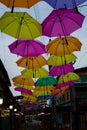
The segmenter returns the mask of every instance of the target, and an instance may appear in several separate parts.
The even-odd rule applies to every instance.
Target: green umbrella
[[[45,77],[39,78],[36,82],[36,86],[43,86],[56,85],[57,84],[57,80],[52,76],[47,76]]]
[[[22,75],[27,77],[30,78],[38,78],[46,76],[48,76],[48,71],[46,69],[42,68],[34,68],[32,69],[25,69],[22,71],[21,72]]]
[[[4,14],[0,19],[0,26],[1,32],[3,32],[18,39],[33,39],[39,36],[41,36],[42,32],[41,30],[41,26],[39,22],[37,21],[31,16],[27,13],[25,12],[12,12],[14,13],[9,12],[5,12]]]

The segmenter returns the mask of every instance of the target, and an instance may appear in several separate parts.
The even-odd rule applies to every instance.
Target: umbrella
[[[31,7],[38,2],[42,0],[0,0],[0,2],[7,6],[8,7],[18,7],[23,8],[21,7],[26,8],[30,8]]]
[[[38,97],[39,96],[43,96],[48,95],[52,93],[50,90],[43,90],[41,91],[35,90],[33,93],[34,96]]]
[[[60,88],[59,87],[54,89],[55,90],[51,93],[54,95],[61,93],[70,87],[68,86],[64,86]]]
[[[39,56],[35,57],[25,57],[21,58],[18,60],[17,60],[16,64],[17,62],[17,65],[28,69],[35,68],[39,68],[47,64],[47,60],[42,56]]]
[[[64,64],[66,65],[56,66],[52,66],[49,72],[49,75],[54,76],[58,76],[66,74],[70,72],[73,72],[74,71],[74,67],[70,64]]]
[[[81,4],[86,1],[87,1],[87,0],[43,0],[46,2],[50,5],[55,9],[62,8],[77,8],[75,7]]]
[[[59,55],[62,56],[60,55],[70,54],[74,51],[80,51],[80,49],[82,45],[83,44],[79,41],[80,40],[76,38],[71,36],[66,37],[58,38],[57,38],[48,43],[46,47],[47,48],[47,52],[54,55]]]
[[[32,91],[24,88],[18,87],[14,88],[15,90],[20,92],[23,93],[27,94],[32,95]]]
[[[11,53],[13,53],[19,55],[23,57],[32,56],[30,57],[34,56],[38,56],[46,52],[45,45],[44,45],[40,42],[37,40],[23,40],[19,39],[21,40],[17,40],[9,45],[8,47]]]
[[[42,27],[42,34],[48,36],[48,37],[63,36],[67,36],[71,34],[73,32],[83,26],[82,25],[82,24],[84,20],[85,16],[78,12],[74,9],[59,9],[57,10],[53,10],[44,20],[41,25]]]
[[[37,79],[36,84],[36,86],[43,86],[56,85],[57,83],[57,79],[55,77],[51,76],[47,76],[45,77],[44,77]]]
[[[73,62],[78,58],[73,54],[64,54],[66,55],[58,56],[52,55],[49,57],[47,62],[49,66],[50,65],[56,66],[59,65],[68,64]]]
[[[36,90],[40,91],[44,90],[48,90],[53,91],[54,90],[54,86],[37,86],[33,89]]]
[[[28,14],[29,13],[23,12],[15,12],[13,13],[9,12],[5,12],[4,14],[0,19],[0,26],[1,32],[2,32],[14,37],[15,38],[20,39],[18,38],[23,39],[33,39],[39,36],[41,36],[42,32],[41,30],[41,26],[39,22]]]
[[[27,101],[32,102],[36,102],[37,98],[33,95],[26,94],[22,93],[23,99],[20,101],[25,102],[23,101],[29,102]]]
[[[19,75],[17,76],[13,78],[12,77],[13,82],[21,85],[26,85],[33,86],[34,84],[34,83],[33,79],[25,77],[26,76]]]
[[[22,75],[27,77],[30,78],[40,78],[41,77],[48,76],[48,71],[46,69],[42,68],[34,68],[32,69],[25,69],[21,71],[21,73]]]
[[[50,94],[49,95],[39,96],[38,95],[37,100],[47,100],[52,98],[54,96]]]
[[[65,83],[63,82],[73,81],[74,80],[75,81],[79,79],[80,78],[76,73],[72,72],[69,73],[64,75],[63,75],[59,77],[58,84]]]
[[[35,89],[32,87],[34,86],[31,86],[23,84],[13,83],[15,87],[18,87],[19,85],[19,87],[31,90]]]
[[[61,88],[65,86],[69,85],[69,86],[74,84],[75,81],[73,80],[68,80],[70,81],[66,81],[61,83],[57,82],[59,83],[54,87],[58,88]]]

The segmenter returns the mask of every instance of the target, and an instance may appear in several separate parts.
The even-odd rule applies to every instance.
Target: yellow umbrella
[[[17,60],[16,64],[17,62],[17,65],[28,69],[35,68],[39,68],[47,64],[47,60],[42,56],[39,56],[35,57],[25,57],[21,58],[18,60]]]
[[[75,81],[79,79],[80,78],[76,73],[72,72],[69,73],[64,75],[62,75],[60,76],[58,82],[58,84],[65,83],[63,82]]]
[[[43,96],[51,94],[51,91],[49,90],[43,90],[41,91],[35,90],[33,93],[34,96]]]
[[[68,64],[75,61],[77,58],[74,54],[64,54],[66,55],[59,56],[51,55],[49,58],[47,62],[48,62],[48,65],[59,66],[59,65]]]
[[[19,75],[17,76],[13,78],[12,77],[13,82],[21,85],[25,85],[34,86],[34,82],[33,79],[25,77],[26,76]]]
[[[21,70],[21,74],[29,78],[40,78],[41,77],[48,76],[48,71],[46,69],[42,68],[35,68],[31,69],[26,69],[22,71]]]
[[[47,47],[47,52],[54,55],[58,55],[56,56],[61,55],[70,54],[75,51],[80,51],[80,50],[82,43],[76,38],[72,36],[69,36],[65,37],[60,38],[62,37],[60,37],[53,40],[47,44],[46,49]]]
[[[53,91],[54,90],[54,86],[37,86],[33,89],[39,91],[48,90]]]

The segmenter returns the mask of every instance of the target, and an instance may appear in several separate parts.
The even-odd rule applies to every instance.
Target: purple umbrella
[[[64,64],[66,65],[56,66],[52,66],[49,72],[49,75],[54,76],[58,76],[66,74],[70,72],[73,72],[74,71],[74,67],[70,64]]]
[[[36,40],[23,40],[19,39],[21,40],[17,40],[8,46],[8,47],[12,54],[13,53],[19,55],[23,57],[28,56],[38,56],[46,52],[45,48],[45,44],[44,46],[40,41]]]
[[[58,88],[56,89],[61,88],[65,86],[72,85],[73,85],[75,81],[71,80],[60,84],[58,84],[54,87]]]
[[[46,2],[54,8],[56,9],[61,8],[76,8],[76,7],[84,2],[86,2],[87,0],[43,0]]]
[[[42,34],[50,37],[61,36],[67,36],[71,34],[73,32],[83,26],[82,25],[82,24],[84,20],[85,16],[78,12],[74,9],[60,9],[56,10],[53,10],[44,20],[41,25],[42,27]]]
[[[32,91],[21,87],[17,87],[13,89],[15,89],[15,90],[20,92],[23,93],[27,94],[32,95]]]

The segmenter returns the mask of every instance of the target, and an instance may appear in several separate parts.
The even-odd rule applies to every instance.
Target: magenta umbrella
[[[59,88],[61,88],[65,86],[68,86],[69,84],[69,86],[74,84],[75,81],[71,80],[60,84],[58,84],[54,87]]]
[[[32,91],[25,88],[19,87],[14,88],[15,90],[20,92],[23,93],[27,94],[32,95]]]
[[[45,48],[45,44],[44,46],[43,43],[37,40],[25,40],[19,39],[21,40],[17,40],[9,45],[8,47],[11,53],[13,53],[19,55],[23,57],[28,56],[38,56],[46,52]]]
[[[66,64],[64,65],[56,66],[52,66],[49,72],[49,75],[54,76],[58,76],[66,74],[70,72],[73,72],[74,71],[74,67],[70,64]]]
[[[82,24],[84,20],[85,16],[78,12],[74,9],[56,9],[58,10],[53,10],[44,20],[41,25],[42,27],[42,34],[50,37],[61,36],[67,36],[71,34],[73,32],[83,26],[82,25]]]

